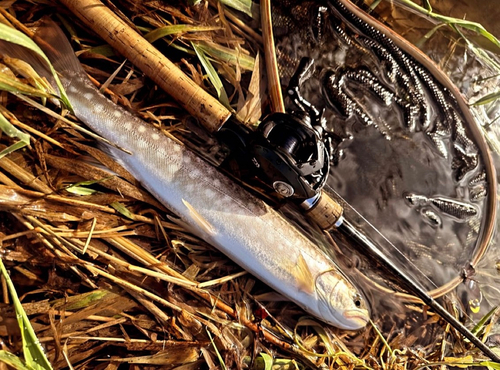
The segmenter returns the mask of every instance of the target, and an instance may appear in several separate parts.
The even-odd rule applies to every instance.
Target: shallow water
[[[475,102],[490,93],[497,92],[500,85],[500,70],[477,57],[448,29],[443,28],[428,41],[422,44],[421,49],[440,65],[452,80],[469,102]],[[491,308],[500,306],[500,236],[498,229],[500,225],[497,218],[496,225],[496,232],[485,255],[477,265],[473,274],[457,290],[458,295],[468,310],[468,314],[477,320],[484,316]],[[472,2],[448,0],[439,0],[433,4],[436,12],[481,23],[485,28],[499,38],[500,30],[498,20],[499,8],[492,2],[486,2],[479,7]],[[399,8],[392,8],[384,1],[379,10],[389,21],[395,30],[399,32],[406,32],[407,38],[413,42],[420,42],[422,37],[435,25],[425,19],[419,18]],[[471,106],[471,111],[484,128],[490,147],[493,151],[493,156],[497,174],[500,173],[500,159],[498,154],[500,150],[500,133],[499,129],[500,107],[500,101],[496,100],[485,105]],[[471,35],[471,39],[475,41],[475,45],[497,52],[488,54],[495,62],[499,63],[498,52],[500,51],[480,37]],[[500,327],[498,323],[491,333],[500,333]],[[415,26],[409,28],[407,22],[411,22]]]
[[[442,285],[466,271],[475,249],[481,225],[484,221],[487,182],[480,153],[452,100],[443,105],[432,92],[432,86],[423,82],[423,75],[417,76],[416,83],[421,83],[424,88],[413,87],[415,95],[409,96],[403,77],[394,77],[394,66],[374,51],[359,31],[344,27],[335,13],[329,9],[325,12],[317,2],[299,1],[285,1],[274,7],[275,34],[283,85],[287,84],[302,57],[315,58],[316,72],[300,89],[304,97],[319,108],[324,108],[328,129],[343,138],[338,148],[338,163],[331,168],[328,187],[334,190],[369,222],[360,222],[360,228],[375,239],[380,239],[367,224],[371,224],[396,246],[401,253],[387,246],[386,252],[426,288],[431,289]],[[478,90],[472,78],[484,66],[473,62],[470,71],[464,74],[464,63],[449,57],[449,66],[455,65],[454,81],[461,75],[460,87]],[[349,99],[355,102],[351,115],[336,99],[337,86],[328,87],[324,77],[327,72],[336,76],[334,82],[341,81],[342,99]],[[382,87],[383,93],[358,79],[345,77],[349,71],[357,73],[364,70],[370,71],[374,81]],[[367,260],[358,263],[358,268],[366,275],[382,281]],[[468,288],[464,285],[461,289],[467,300],[477,294],[476,286]],[[457,115],[452,123],[445,123],[443,107]],[[417,107],[416,113],[410,114],[403,108],[402,101]],[[347,216],[356,220],[358,215],[347,212]],[[347,254],[354,253],[349,251],[349,245],[344,245]],[[290,102],[287,109],[297,109]],[[448,99],[446,89],[440,92]]]

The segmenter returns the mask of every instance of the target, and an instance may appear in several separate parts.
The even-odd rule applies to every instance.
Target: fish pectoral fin
[[[314,279],[310,270],[302,254],[300,254],[297,260],[297,264],[294,268],[294,274],[296,278],[299,290],[309,294],[313,293],[315,288],[314,283]]]
[[[216,229],[211,225],[209,221],[204,218],[190,203],[183,199],[182,200],[183,204],[186,206],[192,219],[201,229],[207,233],[212,236],[216,235],[217,233]]]

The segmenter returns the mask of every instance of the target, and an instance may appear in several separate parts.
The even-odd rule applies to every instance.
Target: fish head
[[[349,279],[347,279],[339,270],[329,270],[319,275],[316,279],[315,286],[318,299],[318,308],[323,320],[328,323],[339,328],[349,330],[356,330],[365,327],[369,320],[370,316],[366,301],[362,295]]]

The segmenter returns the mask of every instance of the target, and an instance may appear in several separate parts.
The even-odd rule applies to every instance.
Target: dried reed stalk
[[[266,70],[267,74],[270,98],[271,98],[272,112],[279,112],[284,113],[285,109],[277,63],[274,41],[272,25],[271,5],[270,0],[261,0],[261,23],[265,55]]]

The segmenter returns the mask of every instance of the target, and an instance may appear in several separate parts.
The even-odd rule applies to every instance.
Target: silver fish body
[[[61,74],[63,84],[76,116],[95,132],[120,147],[127,150],[132,154],[110,147],[110,151],[129,172],[154,196],[186,223],[194,234],[210,243],[239,265],[300,306],[307,312],[328,323],[341,328],[354,330],[365,326],[369,319],[368,311],[359,292],[343,274],[334,262],[307,238],[275,211],[181,145],[100,94],[88,80],[65,37],[61,41],[62,31],[50,26],[41,28],[41,37],[52,45],[59,45],[56,54],[47,53],[57,71]]]

